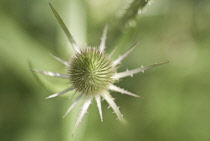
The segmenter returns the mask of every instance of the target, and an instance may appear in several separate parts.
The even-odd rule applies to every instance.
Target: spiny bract
[[[134,44],[128,51],[126,51],[123,55],[112,61],[110,58],[111,55],[107,55],[104,50],[105,49],[105,45],[107,30],[107,25],[104,29],[100,44],[98,48],[93,48],[89,47],[82,49],[78,46],[60,17],[50,3],[50,6],[56,18],[64,31],[74,50],[75,54],[70,60],[70,62],[61,59],[61,58],[54,56],[53,57],[62,63],[67,67],[68,73],[66,74],[55,73],[46,71],[32,70],[32,71],[44,74],[45,75],[67,79],[69,79],[72,86],[60,92],[51,95],[46,98],[51,98],[56,97],[65,93],[72,90],[76,90],[79,94],[72,104],[68,109],[64,116],[65,117],[73,108],[79,100],[83,97],[84,99],[84,103],[73,130],[72,134],[74,134],[77,128],[83,117],[87,111],[89,106],[91,103],[92,99],[95,99],[97,104],[101,121],[103,121],[101,105],[101,97],[106,100],[106,101],[110,106],[113,110],[119,120],[123,120],[123,117],[117,106],[114,101],[113,97],[110,95],[109,90],[136,97],[140,97],[139,96],[123,89],[113,85],[115,81],[128,76],[132,76],[137,73],[144,72],[144,71],[161,65],[167,63],[167,62],[155,64],[147,66],[142,66],[139,68],[131,70],[128,70],[124,72],[117,73],[116,66],[121,63],[121,62],[138,44]]]

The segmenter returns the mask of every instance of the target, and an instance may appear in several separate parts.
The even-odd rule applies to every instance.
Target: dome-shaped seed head
[[[93,96],[99,94],[103,91],[107,89],[110,84],[114,83],[114,81],[111,77],[115,74],[115,69],[112,65],[112,63],[109,57],[105,54],[94,48],[87,48],[82,50],[81,51],[81,52],[76,54],[72,59],[71,57],[70,65],[68,69],[69,75],[70,80],[73,86],[76,90],[77,91],[82,93],[85,95],[91,95]]]

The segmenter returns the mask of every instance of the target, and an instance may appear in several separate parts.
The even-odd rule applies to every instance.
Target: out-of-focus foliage
[[[127,57],[121,66],[120,70],[131,69],[144,65],[170,60],[169,64],[148,71],[143,74],[138,74],[131,78],[126,78],[117,84],[139,95],[144,96],[144,99],[138,99],[117,93],[112,93],[114,97],[128,123],[125,126],[117,121],[115,115],[110,113],[111,109],[107,109],[106,102],[103,103],[103,108],[104,122],[101,124],[95,103],[92,104],[87,115],[81,124],[75,136],[70,140],[94,141],[119,141],[126,140],[137,141],[141,140],[148,141],[161,141],[165,140],[176,141],[210,141],[210,135],[209,133],[210,129],[210,75],[209,77],[210,67],[208,61],[210,58],[210,0],[185,0],[181,1],[173,0],[154,0],[136,17],[129,22],[118,38],[112,37],[112,25],[123,10],[124,6],[129,4],[126,0],[122,1],[118,0],[68,0],[62,1],[50,0],[68,26],[78,42],[82,45],[89,45],[94,46],[98,45],[104,25],[108,23],[110,27],[107,40],[107,50],[110,51],[117,46],[121,49],[117,52],[124,52],[129,46],[140,40],[140,44],[131,55]],[[50,100],[44,98],[52,93],[63,89],[68,85],[68,81],[46,77],[46,76],[41,77],[45,83],[46,88],[40,85],[29,70],[29,61],[38,69],[65,73],[65,68],[53,59],[49,54],[52,53],[57,55],[64,59],[69,59],[71,52],[67,39],[53,16],[47,1],[39,0],[20,0],[16,1],[12,0],[0,0],[0,141],[66,141],[70,139],[72,123],[76,120],[71,116],[79,113],[76,110],[63,120],[62,117],[71,102],[67,97],[61,97]]]

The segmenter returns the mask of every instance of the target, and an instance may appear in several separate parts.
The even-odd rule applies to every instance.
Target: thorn
[[[144,67],[142,64],[141,68],[143,69]],[[142,70],[142,73],[144,73],[144,70]],[[155,64],[157,64],[156,62]]]

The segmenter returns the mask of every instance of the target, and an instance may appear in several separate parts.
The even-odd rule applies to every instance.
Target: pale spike
[[[59,23],[61,27],[65,33],[74,50],[75,52],[80,53],[80,51],[79,47],[76,43],[74,39],[67,28],[63,21],[57,12],[51,4],[49,2],[49,4],[54,15]]]
[[[109,88],[110,90],[122,93],[123,94],[130,95],[128,96],[141,97],[128,91],[118,87],[114,85],[110,85]]]
[[[109,57],[112,57],[116,50],[116,49],[117,48],[113,49],[109,55]]]
[[[104,28],[102,36],[101,41],[99,48],[100,52],[103,52],[105,48],[106,39],[108,27],[107,24]]]
[[[91,103],[92,98],[91,100],[91,98],[87,98],[85,101],[81,111],[77,120],[75,124],[73,129],[72,136],[73,136],[80,122],[83,118],[89,107]]]
[[[122,60],[129,55],[132,51],[139,43],[134,43],[136,44],[132,45],[132,47],[128,50],[121,56],[120,55],[117,59],[113,61],[112,66],[115,66],[121,63]]]
[[[100,117],[101,121],[102,123],[103,121],[102,111],[101,104],[101,99],[100,95],[96,95],[95,98],[99,112]]]
[[[139,68],[131,70],[128,70],[124,72],[117,73],[111,78],[116,79],[124,78],[125,77],[134,75],[134,74],[142,72],[142,73],[147,70],[157,67],[164,64],[168,63],[169,61],[161,63],[156,63],[152,65],[146,66],[142,66]]]
[[[124,120],[122,116],[120,115],[122,115],[119,109],[118,109],[116,104],[113,100],[111,95],[107,92],[102,95],[109,105],[113,110],[115,114],[116,114],[118,119],[122,121]]]
[[[71,87],[69,88],[68,88],[62,91],[51,95],[45,98],[48,99],[53,98],[66,93],[67,92],[73,90],[73,88]]]
[[[49,54],[58,61],[66,66],[69,66],[69,62],[66,61],[52,54]]]
[[[31,69],[30,71],[31,71],[43,74],[49,76],[57,77],[67,79],[69,78],[69,76],[64,74],[56,73],[47,71],[43,71]]]
[[[81,98],[82,96],[82,94],[80,94],[74,101],[68,109],[64,115],[63,118],[67,117],[66,116],[74,107]]]

